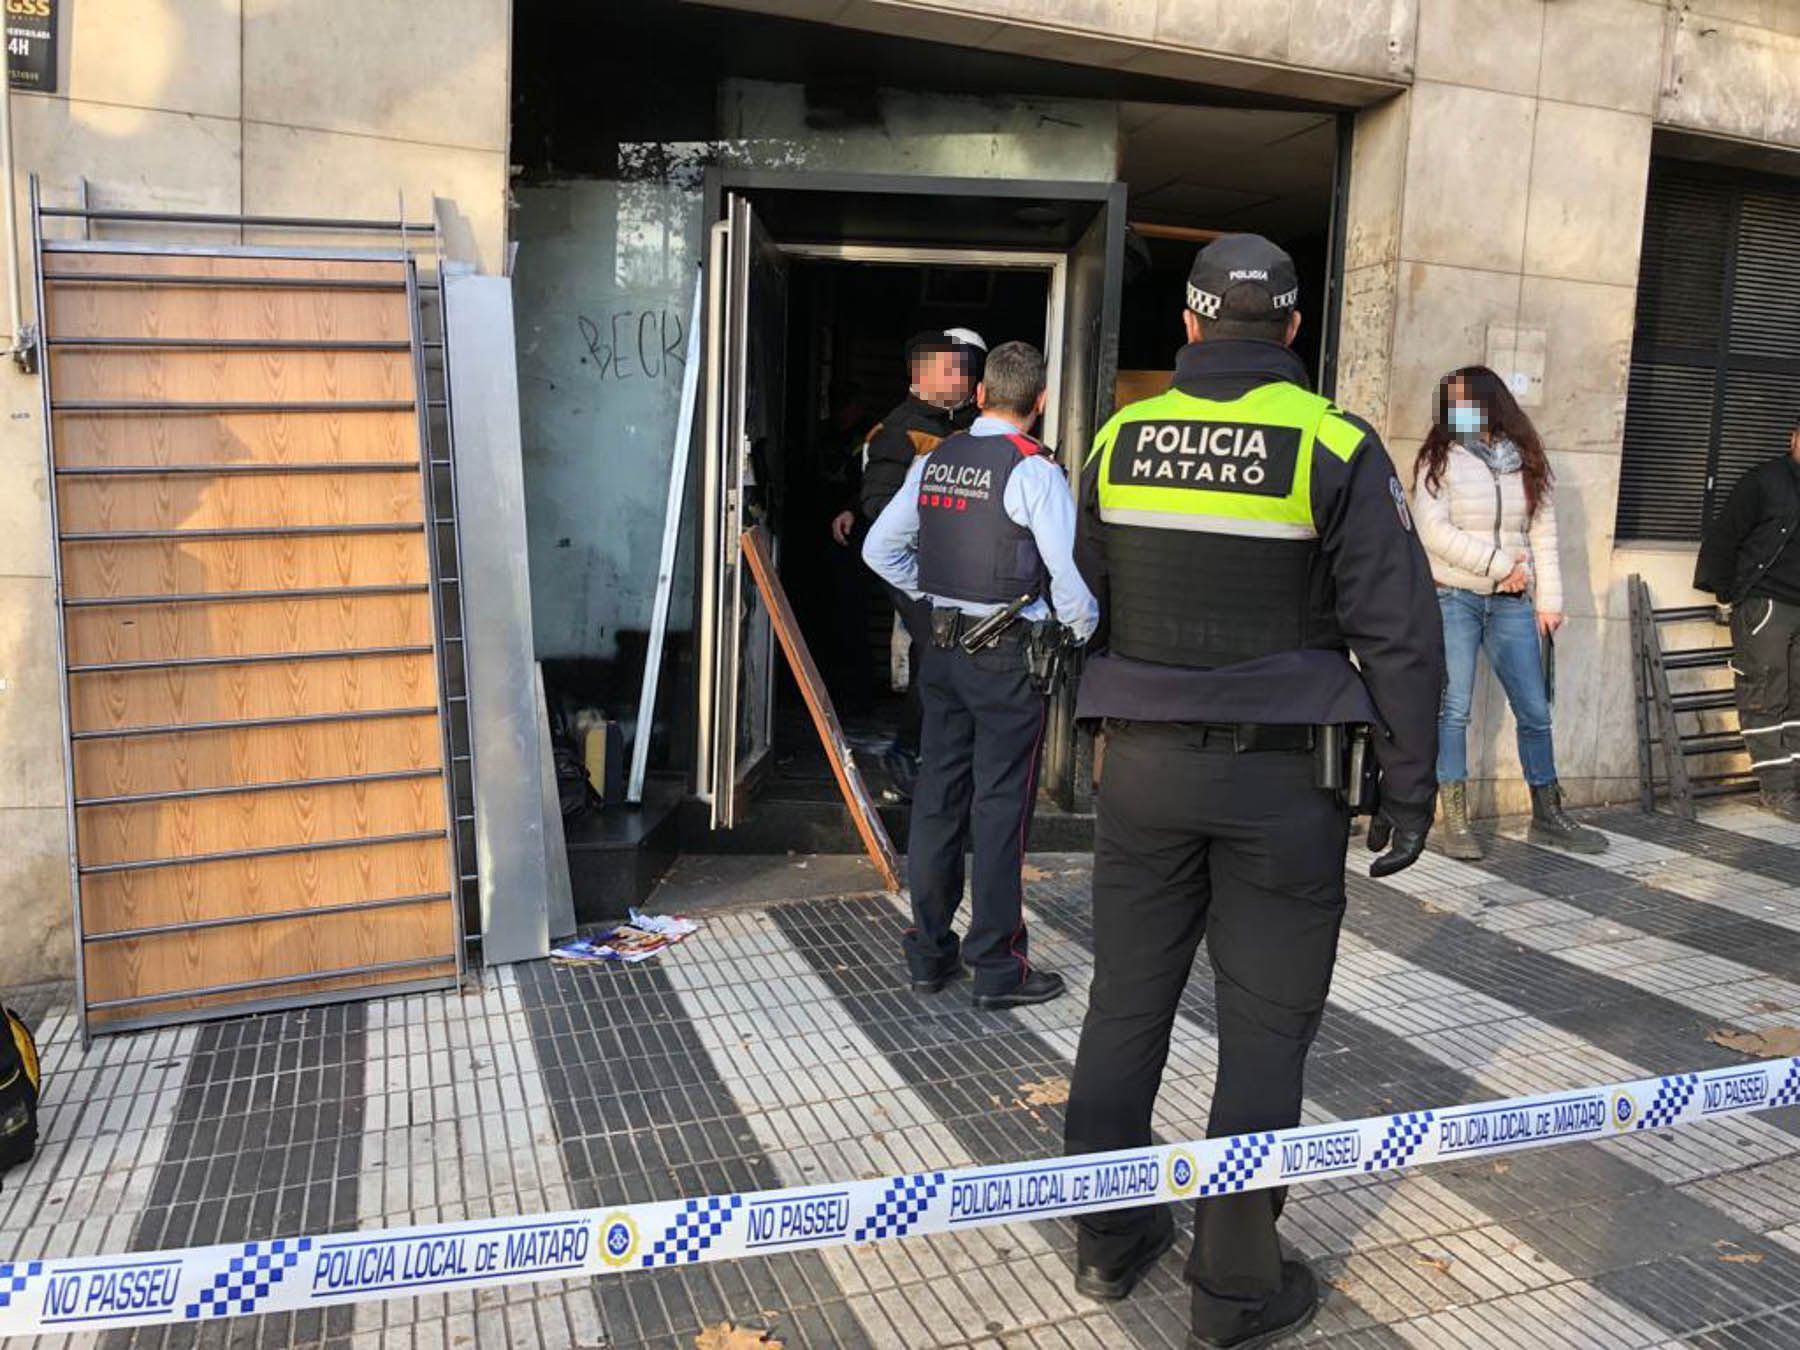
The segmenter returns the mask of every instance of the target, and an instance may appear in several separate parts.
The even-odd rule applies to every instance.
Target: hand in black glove
[[[1382,878],[1403,870],[1417,861],[1423,852],[1434,812],[1434,803],[1410,804],[1384,799],[1368,830],[1368,847],[1380,855],[1370,865],[1369,872],[1372,877]]]

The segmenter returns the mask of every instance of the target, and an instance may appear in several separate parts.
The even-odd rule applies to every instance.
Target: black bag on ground
[[[0,1173],[25,1162],[34,1154],[37,1137],[37,1114],[40,1080],[40,1066],[35,1042],[29,1029],[21,1018],[10,1009],[0,1007]]]
[[[548,711],[554,770],[560,810],[565,821],[575,819],[585,814],[599,804],[599,798],[590,780],[571,726],[571,719],[565,714],[559,698],[549,702]]]

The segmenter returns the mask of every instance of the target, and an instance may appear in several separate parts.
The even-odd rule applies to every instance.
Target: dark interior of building
[[[1168,80],[704,7],[681,0],[613,0],[599,7],[516,0],[514,59],[534,77],[514,84],[513,160],[522,183],[629,178],[658,162],[642,147],[717,140],[721,133],[720,83],[747,78],[803,86],[807,128],[824,132],[879,123],[880,91],[1097,100],[1117,107],[1120,178],[1129,188],[1119,324],[1118,368],[1140,378],[1127,397],[1167,376],[1179,346],[1184,283],[1195,249],[1215,231],[1253,230],[1269,235],[1294,254],[1302,279],[1300,356],[1328,388],[1332,203],[1341,186],[1339,113]],[[828,536],[847,441],[905,394],[901,344],[919,328],[960,324],[978,329],[992,343],[1014,336],[1043,340],[1045,274],[797,260],[791,270],[784,444],[762,487],[778,530],[783,576],[833,690],[853,727],[879,741],[889,720],[886,608],[872,582]],[[967,211],[969,242],[1070,248],[1081,221],[972,196],[948,207],[924,199],[825,203],[823,193],[752,193],[776,238],[905,243],[923,231],[939,244],[957,235],[947,211]],[[692,638],[676,626],[667,651],[652,763],[680,770],[691,752],[694,676]],[[629,708],[643,661],[643,634],[619,633],[617,660],[563,661],[547,673],[581,698],[611,708]],[[830,793],[810,730],[789,688],[771,766]]]

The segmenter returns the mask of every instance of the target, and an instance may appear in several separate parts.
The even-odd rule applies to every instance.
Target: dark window
[[[1630,374],[1616,534],[1620,539],[1694,541],[1743,471],[1786,448],[1788,435],[1800,417],[1800,183],[1669,160],[1655,160],[1650,175]]]

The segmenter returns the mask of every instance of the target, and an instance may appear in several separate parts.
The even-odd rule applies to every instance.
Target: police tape
[[[730,1195],[312,1237],[291,1237],[171,1251],[0,1263],[0,1337],[193,1322],[545,1280],[563,1280],[899,1238],[1397,1170],[1579,1140],[1596,1140],[1800,1104],[1800,1057],[1541,1095],[1097,1154]]]

